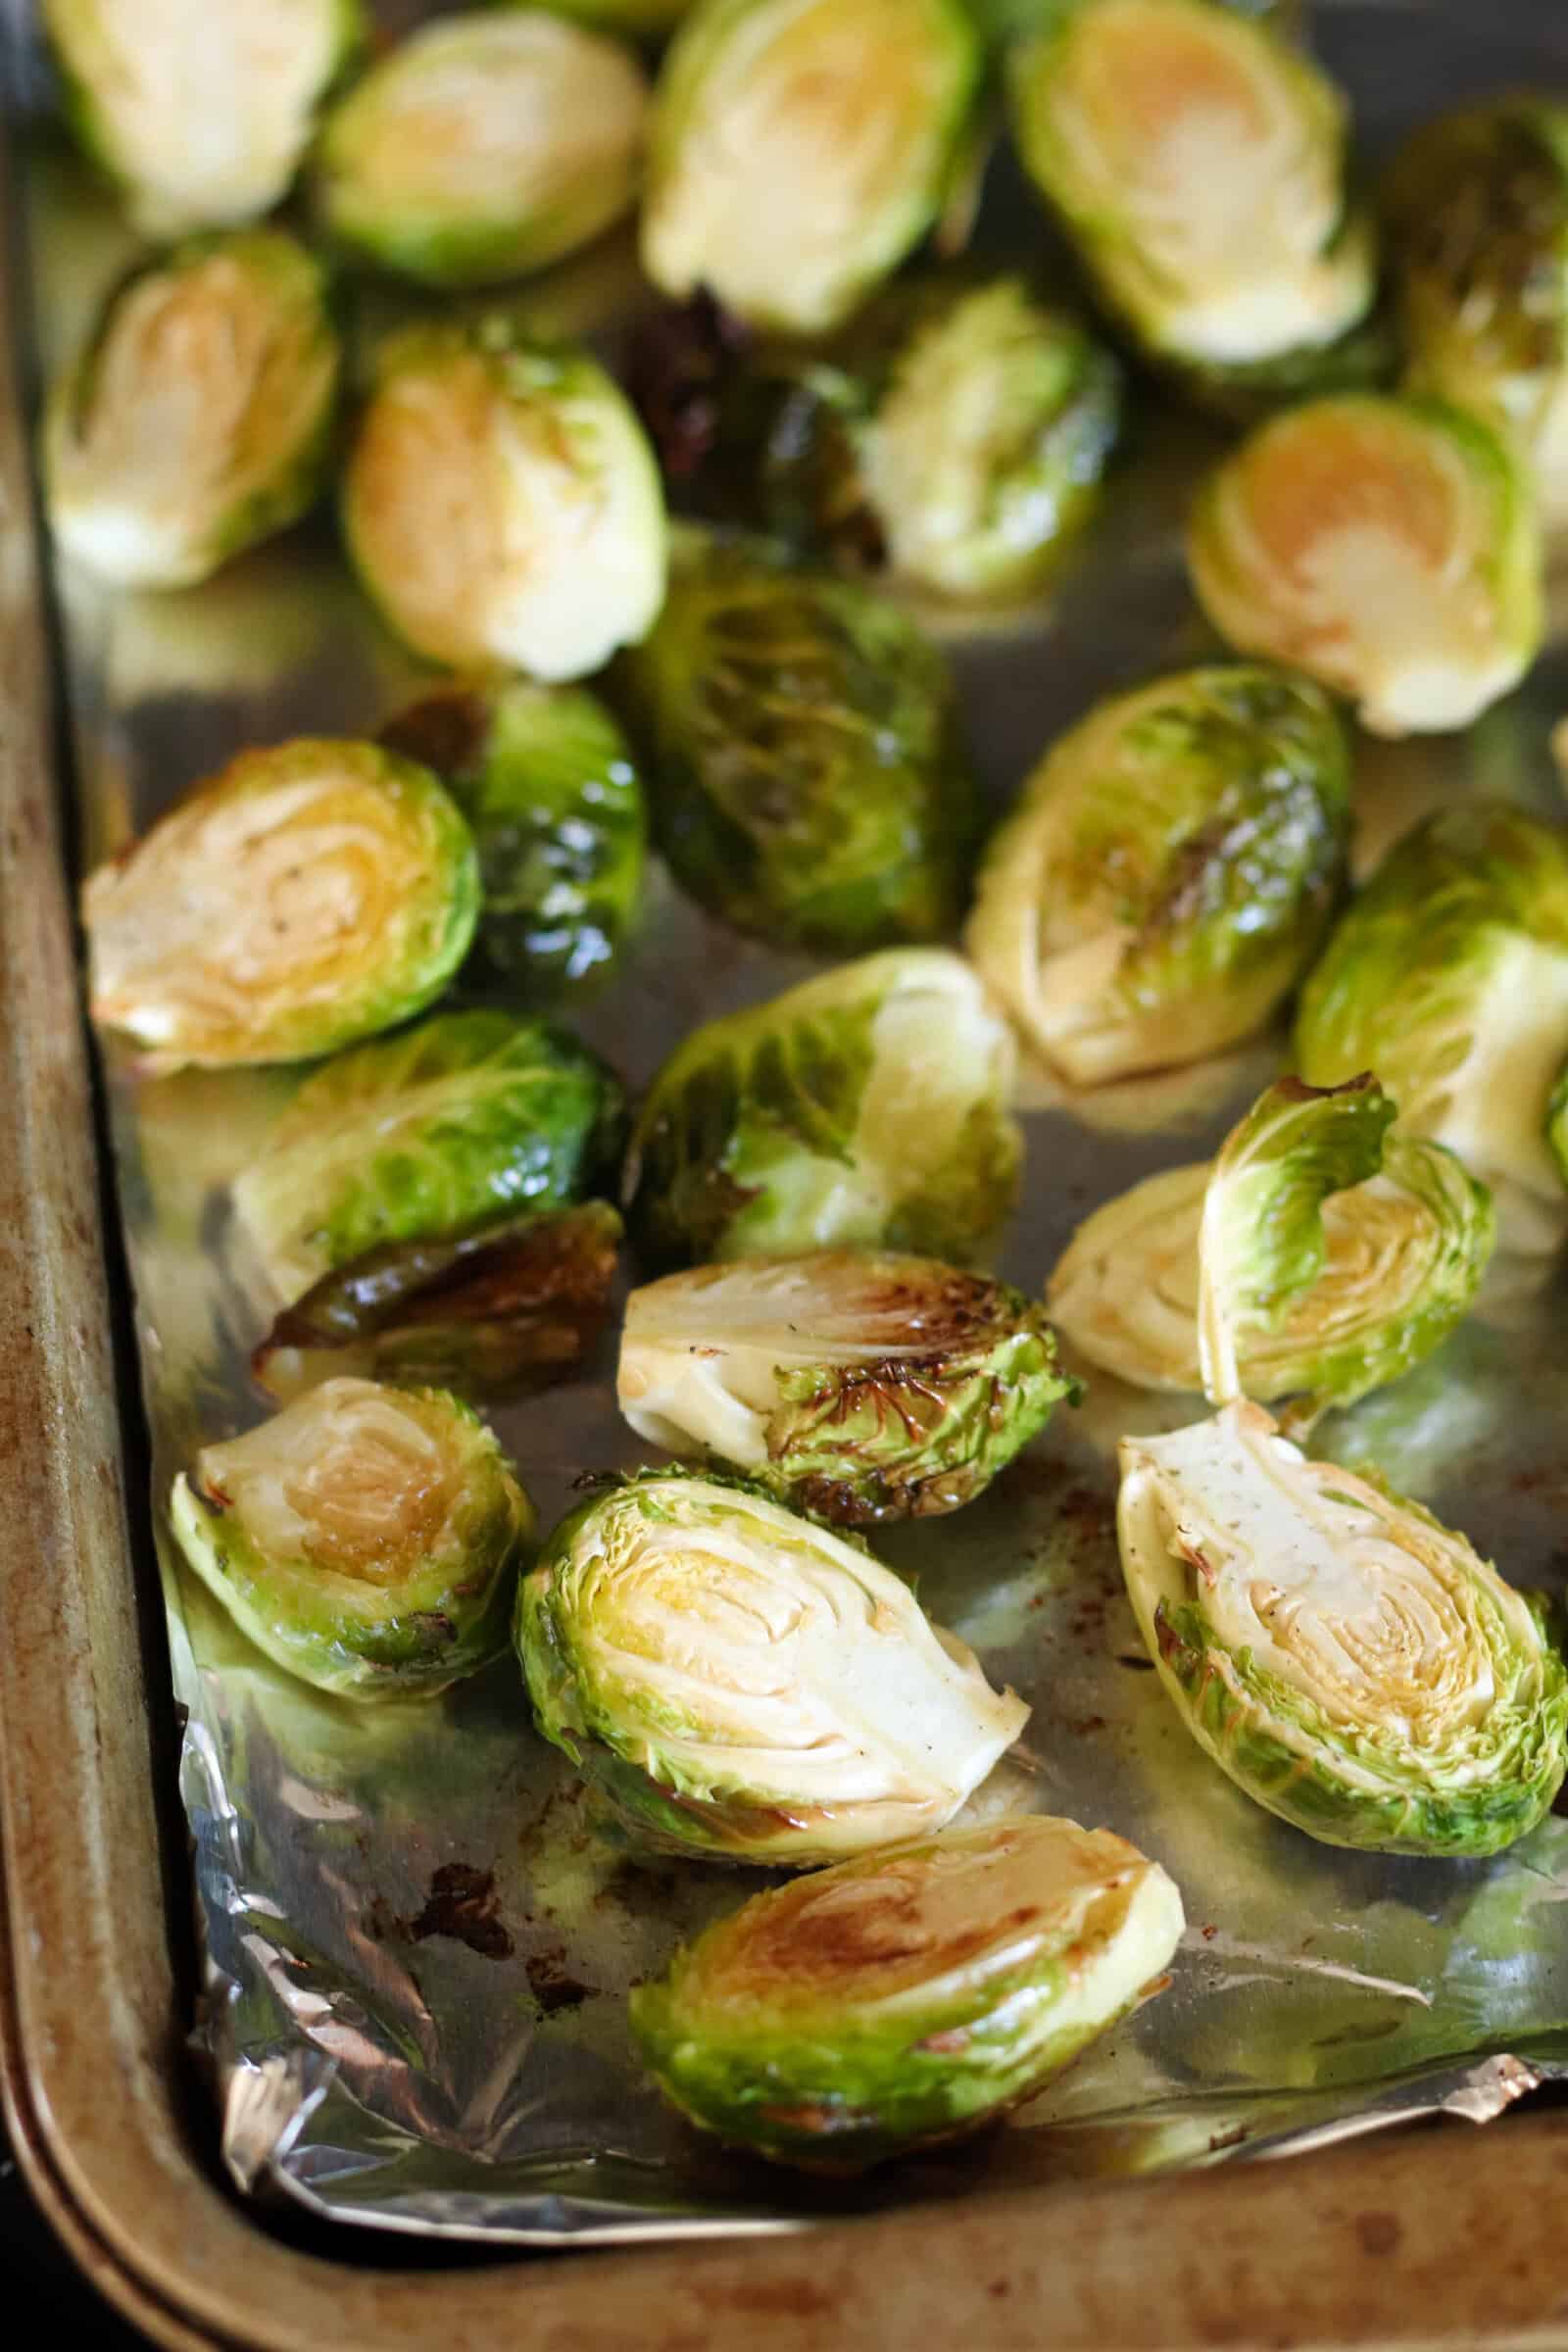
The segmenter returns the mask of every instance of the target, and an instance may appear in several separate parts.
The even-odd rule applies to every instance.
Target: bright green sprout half
[[[170,1505],[173,1533],[186,1561],[248,1636],[278,1665],[320,1690],[361,1698],[442,1690],[505,1649],[517,1567],[533,1530],[533,1510],[491,1435],[468,1408],[440,1391],[396,1389],[345,1377],[328,1381],[241,1438],[202,1449],[192,1474],[175,1479]]]
[[[643,265],[661,290],[682,298],[706,289],[736,315],[790,334],[821,333],[839,324],[933,225],[945,202],[981,75],[981,43],[961,0],[703,0],[677,33],[656,87],[642,234]]]
[[[142,839],[89,876],[82,896],[92,1017],[137,1046],[144,1069],[299,1060],[333,1052],[419,1012],[441,992],[468,952],[480,902],[477,858],[469,829],[428,769],[354,739],[303,738],[242,754],[166,813]]]
[[[996,1693],[966,1645],[930,1625],[908,1586],[855,1544],[741,1484],[685,1474],[646,1473],[578,1507],[552,1535],[519,1591],[514,1638],[540,1729],[593,1782],[645,1846],[708,1857],[797,1865],[827,1862],[942,1827],[1019,1735],[1029,1710],[1012,1692]]]
[[[625,1171],[629,1223],[645,1255],[665,1265],[841,1247],[889,1247],[970,1263],[1014,1204],[1021,1154],[1021,1134],[1009,1109],[1016,1058],[1010,1035],[963,959],[943,950],[891,951],[841,966],[771,1001],[710,1023],[690,1037],[656,1074],[641,1107]]]
[[[120,587],[174,588],[203,581],[235,554],[293,523],[315,501],[325,481],[341,357],[319,264],[289,235],[269,229],[193,238],[140,268],[114,290],[84,350],[54,385],[46,407],[41,451],[51,530],[69,557]]]
[[[1127,1588],[1151,1656],[1194,1738],[1250,1796],[1324,1843],[1445,1857],[1490,1855],[1524,1836],[1548,1810],[1568,1764],[1568,1678],[1532,1603],[1509,1587],[1464,1539],[1379,1484],[1300,1454],[1258,1405],[1233,1403],[1212,1419],[1162,1438],[1123,1440],[1118,1530]]]
[[[698,2126],[777,2162],[847,2173],[976,2128],[1035,2091],[1137,2003],[1158,1991],[1184,1927],[1181,1896],[1166,1873],[1119,1837],[1061,1819],[1019,1816],[839,1865],[760,1894],[677,1951],[663,1978],[631,1992],[631,2028],[645,2061],[670,2100]]]
[[[971,956],[1034,1048],[1060,1076],[1079,1086],[1191,1061],[1222,1051],[1260,1028],[1294,985],[1319,943],[1344,880],[1349,818],[1349,767],[1343,732],[1327,699],[1307,681],[1275,669],[1240,665],[1184,671],[1101,704],[1050,751],[987,849],[966,939]]]
[[[712,1454],[802,1509],[844,1525],[942,1513],[971,1500],[1046,1424],[1055,1400],[1079,1391],[1057,1368],[1053,1335],[1042,1311],[1011,1288],[916,1255],[839,1250],[787,1259],[749,1259],[678,1273],[633,1292],[626,1306],[618,1372],[619,1405],[637,1434],[679,1454]]]

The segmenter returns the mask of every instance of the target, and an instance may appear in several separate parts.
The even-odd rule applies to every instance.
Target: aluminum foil
[[[261,1417],[244,1366],[259,1318],[227,1250],[226,1189],[290,1088],[288,1073],[187,1075],[138,1086],[111,1068],[113,1122],[154,1457],[154,1488],[207,1981],[196,2039],[210,2060],[234,2180],[365,2227],[549,2245],[793,2228],[824,2213],[1295,2149],[1436,2111],[1484,2122],[1568,2060],[1568,1819],[1489,1864],[1352,1856],[1317,1845],[1248,1802],[1198,1751],[1158,1689],[1122,1592],[1112,1524],[1115,1439],[1192,1418],[1197,1403],[1147,1397],[1105,1378],[963,1513],[877,1539],[877,1547],[1034,1707],[1024,1745],[974,1800],[980,1810],[1025,1805],[1115,1828],[1164,1862],[1182,1886],[1191,1923],[1168,1990],[988,2137],[888,2170],[858,2188],[804,2182],[705,2143],[662,2107],[633,2059],[624,1997],[686,1936],[761,1883],[760,1875],[638,1859],[603,1838],[564,1761],[536,1738],[510,1659],[439,1701],[360,1709],[291,1684],[252,1649],[174,1559],[160,1502],[194,1447]],[[194,593],[103,600],[77,579],[60,581],[83,862],[101,857],[241,746],[304,732],[369,732],[423,681],[369,619],[321,522],[253,555]],[[1200,424],[1148,403],[1102,517],[1051,606],[985,627],[945,622],[987,785],[1000,807],[1050,739],[1102,692],[1211,649],[1186,588],[1178,533],[1195,469],[1215,445]],[[1528,1584],[1563,1581],[1565,1284],[1559,1265],[1499,1265],[1472,1321],[1426,1367],[1317,1431],[1319,1451],[1373,1460]],[[1283,1057],[1279,1035],[1218,1064],[1069,1102],[1040,1080],[1025,1086],[1029,1173],[1002,1270],[1036,1291],[1082,1215],[1157,1166],[1202,1155]],[[1352,91],[1371,146],[1460,95],[1532,77],[1568,81],[1568,32],[1538,0],[1348,5],[1320,10],[1320,44]],[[772,993],[808,970],[706,921],[656,870],[638,935],[612,989],[582,1005],[578,1025],[637,1088],[691,1025]],[[1363,868],[1427,807],[1482,791],[1562,813],[1545,739],[1568,701],[1563,592],[1552,646],[1524,688],[1461,739],[1358,747],[1358,860]],[[32,355],[47,368],[74,341],[129,249],[112,207],[59,146],[32,141],[24,210],[38,300]],[[577,1473],[644,1459],[613,1409],[609,1351],[587,1381],[496,1418],[546,1523],[565,1507]],[[638,297],[628,244],[612,243],[528,291],[520,307],[550,331],[607,330]],[[1037,217],[1004,167],[993,172],[981,235],[998,252],[1039,241]]]

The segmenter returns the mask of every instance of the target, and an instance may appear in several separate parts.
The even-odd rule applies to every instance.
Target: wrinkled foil
[[[687,1936],[764,1882],[760,1873],[640,1859],[603,1835],[565,1762],[536,1737],[510,1658],[440,1700],[361,1708],[295,1686],[258,1655],[176,1561],[161,1500],[197,1445],[245,1428],[265,1409],[244,1369],[261,1318],[230,1250],[225,1193],[293,1083],[287,1072],[188,1074],[138,1086],[110,1066],[113,1126],[154,1458],[154,1487],[207,1979],[195,2042],[210,2059],[234,2180],[364,2227],[543,2245],[769,2230],[902,2201],[1294,2151],[1422,2115],[1490,2120],[1568,2061],[1568,1820],[1555,1818],[1501,1859],[1441,1864],[1321,1847],[1247,1801],[1191,1742],[1150,1668],[1121,1588],[1113,1527],[1115,1439],[1181,1424],[1201,1406],[1131,1392],[1105,1376],[963,1513],[876,1537],[876,1548],[1034,1709],[1022,1745],[974,1800],[974,1813],[1027,1806],[1116,1829],[1162,1861],[1183,1888],[1190,1924],[1166,1991],[990,2134],[844,2185],[800,2180],[704,2142],[662,2106],[633,2058],[624,1998]],[[304,732],[369,732],[425,680],[371,622],[319,520],[187,594],[111,599],[60,580],[83,862],[101,858],[241,746]],[[932,619],[954,652],[985,784],[1000,808],[1050,739],[1102,693],[1213,650],[1186,590],[1178,534],[1195,472],[1218,444],[1201,424],[1147,402],[1102,517],[1050,605],[1008,621]],[[1560,1265],[1500,1263],[1474,1317],[1428,1365],[1317,1431],[1317,1451],[1375,1462],[1529,1585],[1563,1582],[1565,1283]],[[1028,1174],[1001,1270],[1037,1293],[1078,1219],[1150,1170],[1204,1155],[1284,1056],[1280,1034],[1219,1063],[1069,1102],[1038,1077],[1025,1082]],[[1371,146],[1464,93],[1568,74],[1568,33],[1536,0],[1349,5],[1320,10],[1320,45],[1352,91]],[[693,1024],[769,995],[813,967],[742,941],[684,902],[656,867],[639,932],[611,989],[582,1004],[577,1024],[637,1088]],[[1484,792],[1562,814],[1546,735],[1568,703],[1561,589],[1551,648],[1523,689],[1460,739],[1357,747],[1358,869],[1430,807]],[[55,143],[31,143],[24,207],[38,300],[33,355],[47,371],[133,250],[105,196]],[[646,1459],[613,1409],[612,1345],[582,1383],[494,1417],[547,1525],[568,1504],[576,1475]],[[531,287],[515,307],[546,332],[611,332],[640,296],[624,237]],[[1004,166],[994,168],[980,235],[994,252],[1039,250],[1039,219]],[[361,303],[359,346],[398,302]]]

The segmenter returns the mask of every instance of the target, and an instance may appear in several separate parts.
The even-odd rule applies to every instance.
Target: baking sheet
[[[640,2080],[624,2026],[624,1992],[683,1936],[762,1882],[761,1875],[635,1860],[598,1836],[565,1763],[534,1737],[510,1660],[438,1702],[359,1710],[290,1684],[254,1651],[175,1561],[160,1528],[208,1985],[197,2040],[211,2060],[234,2178],[362,2225],[544,2243],[789,2228],[824,2211],[1291,2149],[1442,2108],[1482,2121],[1568,2061],[1568,1819],[1492,1863],[1439,1864],[1334,1853],[1263,1815],[1202,1759],[1158,1690],[1121,1592],[1112,1523],[1115,1438],[1191,1419],[1198,1406],[1141,1396],[1096,1374],[1086,1407],[1056,1420],[979,1503],[955,1517],[877,1537],[877,1548],[1035,1709],[1024,1743],[975,1804],[1036,1807],[1113,1827],[1159,1856],[1183,1886],[1191,1924],[1170,1990],[985,2140],[898,2166],[855,2189],[802,2182],[698,2141]],[[318,522],[182,596],[109,598],[60,579],[84,860],[100,858],[241,746],[303,732],[368,732],[427,680],[369,619]],[[225,1253],[225,1189],[290,1090],[289,1074],[188,1074],[137,1086],[111,1069],[113,1117],[159,1497],[196,1446],[261,1417],[244,1366],[258,1322]],[[987,788],[1003,806],[1041,748],[1102,691],[1211,650],[1180,564],[1179,522],[1207,428],[1148,402],[1102,519],[1050,608],[1013,622],[946,623]],[[1527,1583],[1562,1584],[1563,1270],[1540,1262],[1497,1266],[1476,1318],[1410,1379],[1319,1427],[1317,1450],[1377,1462]],[[1109,1089],[1073,1106],[1027,1081],[1028,1175],[1001,1270],[1037,1291],[1078,1218],[1144,1173],[1204,1152],[1281,1061],[1279,1037],[1197,1072]],[[1568,39],[1531,0],[1492,7],[1348,4],[1320,10],[1323,48],[1354,93],[1373,143],[1460,95],[1548,73],[1568,87]],[[773,993],[814,966],[738,940],[682,901],[656,867],[639,932],[612,987],[581,1006],[577,1024],[636,1087],[695,1022]],[[1358,860],[1364,865],[1427,807],[1480,790],[1561,814],[1545,739],[1568,701],[1568,607],[1557,591],[1552,647],[1522,691],[1457,741],[1358,748]],[[71,344],[130,250],[112,209],[63,149],[40,137],[29,154],[25,215],[44,367]],[[546,1523],[565,1507],[577,1472],[648,1459],[612,1409],[612,1347],[587,1382],[495,1417]],[[617,240],[525,293],[522,307],[551,331],[612,331],[638,297],[627,245]],[[1004,169],[993,172],[981,235],[1000,253],[1037,237],[1036,217]],[[359,320],[362,338],[394,304],[378,298]]]

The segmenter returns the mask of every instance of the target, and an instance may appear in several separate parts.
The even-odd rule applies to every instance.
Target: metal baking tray
[[[1056,2133],[1015,2134],[996,2192],[957,2199],[958,2165],[904,2188],[919,2205],[843,2225],[818,2197],[812,2232],[556,2265],[373,2270],[362,2236],[283,2243],[225,2197],[180,2052],[188,2013],[170,1924],[189,1898],[172,1807],[172,1735],[123,1314],[123,1274],[105,1275],[97,1211],[99,1176],[60,849],[48,657],[24,422],[39,351],[14,265],[0,289],[0,320],[14,371],[0,404],[0,497],[3,507],[0,951],[8,995],[0,1144],[0,1308],[9,1345],[0,1376],[0,1496],[13,1536],[0,1571],[0,1846],[7,1902],[0,2025],[11,2125],[44,2201],[98,2280],[163,2341],[459,2343],[525,2327],[539,2342],[708,2343],[746,2333],[766,2347],[903,2337],[912,2324],[989,2342],[1551,2338],[1568,2286],[1549,2219],[1568,2161],[1568,2135],[1547,2116],[1476,2136],[1417,2132],[1300,2160],[1133,2182],[1084,2182]],[[1178,595],[1169,536],[1192,457],[1159,427],[1106,521],[1101,565],[1064,595],[1026,709],[1004,687],[1019,649],[1003,635],[958,648],[972,697],[1001,711],[984,748],[999,784],[1100,688],[1198,644]],[[256,672],[231,682],[220,742],[202,726],[201,647],[178,627],[107,640],[117,662],[84,663],[81,614],[70,693],[78,775],[92,778],[76,845],[89,856],[125,827],[154,754],[162,799],[238,741],[323,723],[321,671],[294,662],[282,705]],[[1460,3],[1374,7],[1350,0],[1321,13],[1325,48],[1353,83],[1373,140],[1458,93],[1568,67],[1568,33],[1523,0],[1477,23]],[[1557,1494],[1551,1300],[1501,1301],[1490,1352],[1509,1363],[1528,1411],[1506,1448],[1477,1399],[1486,1372],[1457,1382],[1458,1408],[1427,1415],[1428,1479],[1463,1478],[1469,1525],[1497,1550],[1545,1566]],[[1568,699],[1560,659],[1547,659],[1524,698],[1434,765],[1405,747],[1363,761],[1364,854],[1433,795],[1472,786],[1549,798],[1544,724]],[[1245,1066],[1209,1083],[1102,1103],[1066,1220],[1158,1156],[1195,1155],[1251,1076]],[[728,968],[692,973],[667,1016],[677,1026],[778,983],[739,949]],[[1491,2112],[1530,2076],[1494,2060],[1490,2076],[1452,2088],[1461,2112]],[[46,249],[57,332],[78,296],[63,232]],[[261,605],[206,603],[230,630],[268,609],[265,559]],[[1031,1119],[1039,1144],[1061,1124],[1044,1104]],[[1405,2107],[1439,2103],[1414,2080]]]

